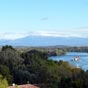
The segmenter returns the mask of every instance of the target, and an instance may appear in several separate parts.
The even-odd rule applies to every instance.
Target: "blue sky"
[[[88,0],[0,0],[0,33],[31,33],[37,31],[48,31],[48,33],[53,31],[63,32],[68,32],[73,33],[73,31],[78,33],[79,34],[84,35],[86,32],[86,36],[87,36],[88,30]]]

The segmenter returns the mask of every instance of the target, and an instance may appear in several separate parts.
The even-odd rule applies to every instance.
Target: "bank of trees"
[[[88,52],[88,47],[84,46],[86,47],[68,47],[65,49],[69,52]]]
[[[6,83],[7,86],[7,82],[8,80],[9,85],[13,84],[11,83],[22,84],[30,83],[32,84],[36,84],[42,88],[88,88],[88,71],[86,71],[86,72],[79,68],[80,69],[71,66],[68,62],[58,61],[60,62],[49,60],[48,61],[48,56],[47,52],[42,52],[37,50],[33,50],[35,49],[25,52],[21,52],[21,53],[17,51],[17,50],[10,46],[6,46],[2,47],[2,49],[0,53],[0,74],[5,78],[7,78],[5,79],[6,81],[7,79]],[[0,88],[4,88],[2,87],[0,87]]]
[[[61,48],[56,47],[58,48],[55,47],[22,47],[24,48],[20,47],[15,48],[20,52],[22,53],[23,52],[27,52],[33,50],[37,50],[38,51],[46,53],[44,52],[46,52],[48,56],[57,56],[66,54],[67,51],[65,50],[67,49]]]

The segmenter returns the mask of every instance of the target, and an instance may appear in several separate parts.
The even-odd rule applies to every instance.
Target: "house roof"
[[[18,85],[18,88],[41,88],[30,84],[26,84],[24,85]],[[14,86],[10,86],[7,88],[17,88]]]

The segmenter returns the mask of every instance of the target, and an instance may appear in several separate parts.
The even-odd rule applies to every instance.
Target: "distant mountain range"
[[[4,39],[0,40],[0,44],[1,46],[5,45],[20,46],[32,46],[30,47],[35,46],[54,46],[58,45],[73,46],[88,46],[88,38],[84,38],[72,37],[59,37],[45,36],[28,36],[26,37],[13,40],[4,40],[6,39],[2,40]]]

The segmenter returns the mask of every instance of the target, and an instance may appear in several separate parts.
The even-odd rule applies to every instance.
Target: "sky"
[[[73,36],[84,37],[88,37],[88,0],[0,0],[0,38],[7,38],[7,39],[12,37],[15,38],[22,37],[26,36],[30,34],[31,35],[37,34],[49,36]]]

